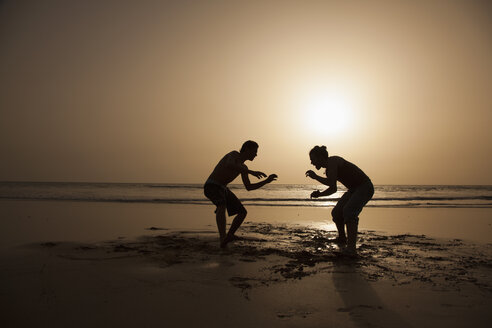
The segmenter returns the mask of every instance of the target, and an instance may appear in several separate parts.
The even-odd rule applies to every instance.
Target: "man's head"
[[[311,164],[315,166],[318,170],[321,168],[328,158],[328,153],[326,147],[327,146],[315,146],[310,152],[309,154],[311,162]]]
[[[256,142],[249,140],[245,142],[244,142],[240,150],[240,153],[245,155],[246,159],[252,161],[257,155],[257,151],[259,146]]]

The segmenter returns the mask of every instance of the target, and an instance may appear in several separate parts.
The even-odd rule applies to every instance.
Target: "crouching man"
[[[359,167],[339,156],[329,156],[325,146],[315,146],[309,153],[311,164],[315,166],[317,170],[324,168],[326,169],[326,177],[318,176],[314,171],[310,170],[306,171],[306,176],[311,178],[329,187],[329,188],[323,191],[317,190],[311,193],[311,198],[316,198],[324,196],[329,196],[337,191],[337,181],[341,182],[348,189],[340,199],[332,211],[332,216],[337,228],[339,236],[336,241],[340,244],[348,244],[343,253],[352,256],[356,256],[356,245],[358,230],[359,215],[366,204],[373,196],[374,192],[374,188],[370,179]],[[347,228],[347,236],[345,233],[345,225]]]
[[[236,239],[235,233],[245,219],[247,212],[243,205],[233,192],[226,187],[230,183],[240,174],[245,187],[248,191],[257,189],[277,179],[277,174],[272,174],[268,176],[262,172],[249,170],[244,163],[247,160],[251,161],[257,156],[258,144],[253,141],[246,141],[242,146],[240,151],[232,151],[225,155],[218,163],[215,168],[206,181],[204,187],[204,195],[217,207],[215,212],[217,225],[220,237],[220,247],[224,247],[230,242]],[[229,216],[236,215],[226,235],[226,209]],[[259,182],[255,183],[250,183],[249,174],[257,178],[267,178]]]

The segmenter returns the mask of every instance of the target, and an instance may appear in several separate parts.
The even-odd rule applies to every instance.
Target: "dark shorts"
[[[372,183],[370,180],[355,188],[344,193],[332,211],[333,221],[337,223],[338,222],[342,222],[346,223],[352,221],[358,223],[359,219],[358,217],[361,212],[363,208],[373,196],[374,192],[374,188]]]
[[[213,183],[206,183],[204,186],[204,194],[214,205],[219,206],[226,206],[229,217],[230,216],[237,214],[241,212],[246,211],[244,207],[240,201],[233,192],[232,192],[226,187]]]

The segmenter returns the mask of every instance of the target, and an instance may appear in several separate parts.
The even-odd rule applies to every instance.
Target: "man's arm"
[[[261,178],[266,177],[266,174],[262,172],[249,170],[247,166],[239,160],[239,153],[235,152],[231,152],[231,153],[227,155],[228,157],[226,161],[227,166],[231,169],[232,169],[241,174],[250,174],[256,177],[257,178]]]
[[[245,164],[241,164],[240,171],[241,175],[245,174],[249,181],[248,174],[250,174],[254,176],[259,179],[262,178],[266,177],[268,176],[264,173],[259,171],[255,171],[249,170]],[[244,182],[244,179],[243,180]]]
[[[253,190],[258,189],[269,183],[276,180],[277,179],[277,175],[276,174],[272,174],[266,179],[262,181],[252,184],[249,179],[248,173],[241,173],[242,180],[246,190],[250,191]],[[265,173],[252,171],[252,172],[264,174],[263,175],[266,176]]]
[[[316,180],[321,183],[330,187],[321,192],[317,190],[311,193],[311,198],[316,198],[324,196],[328,196],[335,193],[337,190],[337,182],[338,168],[337,164],[333,161],[329,163],[329,164],[326,170],[327,177],[325,178],[317,175],[314,171],[310,170],[306,172],[306,176]]]
[[[248,168],[239,158],[239,153],[235,151],[228,153],[226,160],[226,164],[229,169],[233,170],[242,174],[250,174],[258,178],[258,179],[267,177],[266,176],[266,174],[262,172],[258,171],[253,171],[249,169]]]
[[[327,185],[329,185],[329,181],[328,178],[322,177],[318,175],[313,171],[312,170],[308,170],[306,173],[306,176],[311,178],[317,181],[322,184]]]

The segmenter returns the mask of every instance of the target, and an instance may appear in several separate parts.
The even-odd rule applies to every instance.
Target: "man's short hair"
[[[248,149],[256,148],[254,149],[256,149],[260,146],[254,141],[249,140],[245,142],[244,142],[240,150],[240,152],[243,152],[247,150]]]

